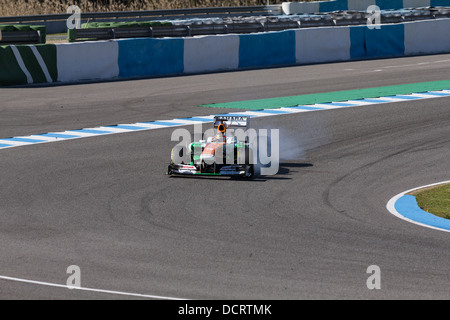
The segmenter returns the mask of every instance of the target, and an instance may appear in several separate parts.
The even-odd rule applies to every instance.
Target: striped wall
[[[417,7],[440,6],[450,6],[450,0],[333,0],[329,1],[301,2],[285,2],[281,5],[285,14],[313,13],[322,12],[328,12],[340,10],[367,10],[368,7],[372,5],[377,5],[383,10],[408,8]]]
[[[447,34],[450,29],[450,19],[439,19],[423,21],[384,25],[379,29],[370,29],[365,26],[351,26],[295,29],[286,31],[240,35],[203,36],[190,38],[134,39],[49,45],[6,46],[0,48],[0,85],[16,85],[38,83],[69,82],[134,78],[198,73],[292,65],[406,56],[425,54],[450,53],[450,42]]]
[[[57,81],[56,49],[56,45],[36,45],[14,46],[8,46],[0,47],[0,85],[18,84],[49,83]]]

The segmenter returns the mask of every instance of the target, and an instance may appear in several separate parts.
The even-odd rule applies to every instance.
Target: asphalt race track
[[[164,175],[174,143],[170,141],[171,128],[7,149],[0,152],[0,276],[44,282],[33,283],[0,279],[0,299],[120,299],[137,297],[104,292],[72,290],[47,284],[66,285],[68,266],[80,266],[82,287],[172,298],[205,299],[450,299],[450,238],[448,233],[422,227],[399,219],[388,212],[385,206],[391,197],[405,190],[449,179],[450,165],[450,98],[424,100],[269,117],[254,120],[254,126],[280,129],[282,163],[278,174],[246,181],[224,178],[178,178]],[[72,129],[184,117],[232,111],[197,107],[201,104],[354,89],[448,79],[450,72],[450,55],[430,56],[304,66],[155,79],[46,87],[0,89],[0,138]],[[369,290],[366,284],[370,265],[380,266],[381,289]]]

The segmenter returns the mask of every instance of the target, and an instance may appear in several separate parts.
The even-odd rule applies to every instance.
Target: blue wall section
[[[259,34],[241,35],[240,37],[239,54],[239,68],[258,67],[264,67],[276,65],[296,64],[295,31],[282,31],[282,32],[264,33]]]
[[[377,6],[380,7],[381,10],[396,9],[401,9],[404,7],[403,4],[403,0],[377,0],[376,3]]]
[[[348,10],[348,1],[346,0],[336,0],[338,1],[334,1],[324,2],[320,4],[320,12],[328,12],[342,10]]]
[[[370,58],[375,57],[391,57],[400,56],[404,55],[405,49],[404,38],[404,27],[403,23],[398,25],[384,25],[379,29],[371,29],[365,28],[365,37],[366,57]]]
[[[352,59],[375,58],[379,58],[403,56],[405,52],[405,41],[404,24],[399,24],[397,25],[384,25],[379,29],[370,29],[365,26],[350,27],[351,47],[350,51]]]
[[[450,0],[431,0],[431,4],[429,5],[434,6],[450,6]]]
[[[119,77],[124,78],[140,77],[164,75],[179,74],[184,71],[184,40],[180,38],[168,39],[157,39],[148,38],[144,39],[134,39],[118,40],[119,46],[119,68],[120,72]]]
[[[350,55],[351,59],[361,59],[366,57],[365,37],[365,33],[366,27],[350,27],[350,36],[351,42]]]

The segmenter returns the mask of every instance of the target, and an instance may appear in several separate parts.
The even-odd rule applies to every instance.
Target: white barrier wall
[[[414,22],[405,23],[404,27],[405,29],[405,55],[433,54],[450,52],[450,43],[448,34],[450,29],[450,19],[438,19],[438,20]]]
[[[348,0],[348,10],[366,11],[369,6],[376,5],[376,0]]]
[[[204,36],[192,38],[186,38],[184,41],[184,72],[189,73],[207,72],[211,71],[230,70],[236,70],[239,66],[239,35],[221,35],[219,36]]]
[[[102,41],[100,42],[85,42],[65,44],[57,44],[57,59],[58,81],[63,82],[68,82],[84,80],[95,80],[112,79],[118,77],[119,73],[119,66],[118,62],[119,48],[117,41]]]
[[[431,0],[403,0],[403,7],[406,8],[423,7],[427,7],[431,6]],[[450,3],[449,4],[450,6]]]
[[[307,13],[313,13],[320,12],[320,2],[286,2],[282,3],[282,9],[284,13],[290,15],[288,14]]]
[[[296,49],[296,61],[300,64],[315,63],[335,61],[345,61],[351,59],[350,55],[351,41],[349,27],[323,27],[325,28],[302,29],[295,31]]]

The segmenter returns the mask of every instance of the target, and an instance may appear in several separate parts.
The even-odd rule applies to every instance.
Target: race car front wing
[[[170,175],[174,174],[177,175],[204,175],[227,176],[236,176],[249,177],[253,176],[253,169],[251,165],[226,165],[215,169],[217,170],[203,170],[198,166],[193,165],[175,164],[171,164],[168,166],[168,170],[167,174]]]

